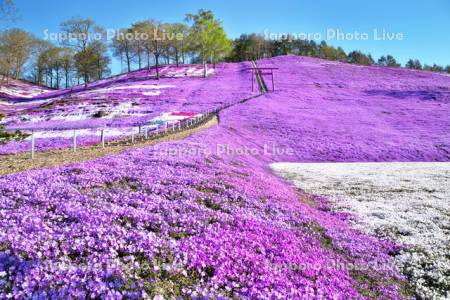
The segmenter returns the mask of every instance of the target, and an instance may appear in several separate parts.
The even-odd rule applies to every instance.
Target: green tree
[[[4,144],[11,140],[22,140],[28,136],[28,135],[21,132],[22,131],[9,132],[5,131],[5,130],[4,126],[0,125],[0,145],[3,144]],[[5,116],[5,115],[0,113],[0,122]]]
[[[320,45],[319,46],[319,57],[325,59],[333,60],[337,60],[337,52],[335,48],[331,46],[328,46],[325,41],[322,41]]]
[[[343,62],[345,62],[347,58],[347,55],[343,49],[344,48],[338,47],[336,51],[336,60]]]
[[[192,23],[190,34],[190,40],[193,48],[199,55],[204,66],[204,77],[207,77],[207,62],[210,57],[213,61],[214,50],[220,49],[221,52],[226,50],[226,45],[216,45],[222,43],[226,43],[222,37],[226,35],[220,21],[215,19],[214,14],[209,10],[205,10],[201,9],[197,14],[187,14],[186,19]]]
[[[77,70],[78,77],[83,79],[86,88],[91,79],[100,79],[106,72],[109,68],[104,64],[109,64],[110,60],[106,55],[107,49],[104,37],[105,37],[105,30],[99,26],[91,19],[76,18],[73,18],[61,23],[61,31],[71,38],[62,40],[62,44],[71,47],[75,52],[75,67]]]
[[[234,61],[243,61],[259,59],[265,55],[269,55],[269,53],[265,52],[266,47],[265,46],[265,42],[263,37],[254,33],[249,35],[243,34],[232,42],[232,49],[230,54],[227,60]]]
[[[211,49],[211,61],[214,69],[216,66],[216,62],[221,60],[224,58],[231,52],[232,46],[231,42],[227,37],[224,31],[225,30],[218,29],[213,32],[213,38],[214,42]],[[258,47],[257,43],[255,46]]]
[[[391,55],[387,55],[386,58],[387,62],[387,66],[392,67],[400,67],[400,64],[398,64],[395,58]]]
[[[418,59],[412,60],[414,59],[409,59],[405,65],[406,68],[420,70],[422,69],[422,65]]]
[[[444,67],[441,66],[436,64],[432,64],[434,65],[429,66],[431,65],[424,65],[423,69],[426,70],[436,72],[444,72]]]
[[[400,67],[400,66],[392,55],[388,55],[386,56],[381,56],[378,60],[377,65],[382,66],[396,67]]]
[[[101,79],[106,76],[110,75],[110,70],[109,66],[111,62],[111,60],[109,56],[107,51],[108,51],[107,45],[99,41],[95,41],[91,46],[93,49],[93,53],[95,61],[94,73],[90,76],[95,80],[97,80]]]
[[[79,77],[83,78],[84,84],[86,89],[88,84],[93,77],[96,72],[97,68],[97,54],[96,50],[94,46],[90,45],[83,50],[76,53],[75,56],[75,64],[77,72]]]
[[[382,56],[378,59],[377,64],[377,65],[382,66],[387,66],[387,60],[385,56]]]
[[[34,56],[34,60],[32,64],[34,81],[36,84],[41,85],[45,79],[45,85],[59,89],[61,85],[62,80],[63,78],[67,89],[70,81],[70,75],[73,70],[74,64],[73,51],[71,48],[57,47],[46,41],[41,40],[37,40],[36,43]],[[55,84],[53,84],[53,78],[55,78]]]
[[[358,64],[363,65],[370,65],[374,64],[374,61],[371,55],[366,55],[360,51],[353,51],[348,54],[348,59],[346,60],[350,63]]]

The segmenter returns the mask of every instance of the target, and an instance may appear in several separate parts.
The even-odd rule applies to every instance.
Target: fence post
[[[178,130],[181,130],[181,121],[179,121],[178,124]]]
[[[134,128],[132,128],[132,130],[131,143],[134,144],[135,142],[135,135]]]
[[[274,84],[274,77],[273,70],[271,70],[272,72],[271,71],[272,83],[272,91],[275,91]]]
[[[252,73],[251,77],[252,81],[252,93],[254,89],[254,71],[252,67]]]
[[[76,152],[77,148],[77,139],[76,130],[74,130],[73,133],[73,151]]]
[[[144,131],[145,135],[145,139],[148,139],[148,127],[145,127]]]
[[[105,148],[105,138],[104,129],[101,129],[101,142],[102,148]]]
[[[31,159],[33,160],[35,157],[35,135],[34,131],[32,131],[31,138]]]
[[[166,121],[164,127],[164,132],[167,133],[167,128],[168,130],[167,126],[168,128],[168,124]]]

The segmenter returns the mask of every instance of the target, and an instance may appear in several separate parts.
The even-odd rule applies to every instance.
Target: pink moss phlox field
[[[249,134],[262,135],[280,144],[285,143],[296,151],[295,161],[309,162],[332,161],[448,161],[450,157],[450,76],[431,72],[381,67],[370,67],[340,63],[305,57],[286,56],[259,61],[258,66],[274,66],[280,68],[275,72],[276,92],[267,95],[267,100],[254,103],[258,114],[244,116],[247,118],[256,117],[259,125],[251,130]],[[276,128],[270,128],[275,120],[282,121]],[[265,78],[268,84],[270,78]]]
[[[169,155],[169,149],[177,148],[206,154],[204,141],[216,137],[226,138],[227,133],[217,128],[181,142],[164,144],[70,166],[0,177],[1,229],[0,237],[1,255],[0,272],[5,272],[0,291],[1,299],[9,294],[18,297],[125,297],[136,298],[157,291],[168,284],[175,295],[217,297],[272,298],[299,297],[304,294],[313,297],[363,298],[361,284],[346,266],[351,264],[362,270],[360,276],[370,280],[389,280],[380,284],[363,287],[364,292],[402,299],[397,282],[404,280],[391,266],[389,254],[397,249],[394,245],[367,237],[351,229],[339,218],[301,203],[296,192],[265,170],[263,157],[202,155],[185,156]],[[368,261],[388,267],[380,270],[365,268]]]
[[[2,82],[2,86],[0,86],[0,100],[5,99],[12,99],[16,98],[21,99],[29,99],[41,95],[41,94],[51,92],[52,90],[46,87],[37,86],[29,82],[10,78],[6,81],[2,74],[0,75],[0,79]]]
[[[164,77],[156,81],[154,67],[150,71],[141,70],[92,83],[85,90],[83,86],[77,86],[67,90],[48,91],[30,98],[15,98],[8,101],[8,105],[0,103],[0,112],[8,116],[2,124],[11,130],[25,128],[25,132],[32,130],[44,132],[55,132],[63,130],[94,128],[107,128],[126,131],[129,127],[142,125],[164,113],[176,111],[188,111],[200,113],[226,105],[235,103],[254,94],[250,88],[250,74],[244,69],[250,65],[242,62],[241,64],[218,64],[215,70],[207,79],[196,76],[190,76],[190,70],[202,71],[200,66],[187,65],[178,67],[163,67],[161,72]],[[70,145],[72,139],[61,136],[57,138],[37,138],[36,143],[37,150],[61,149]],[[11,154],[30,150],[30,139],[20,142],[12,142],[8,145],[0,145],[0,155]],[[79,145],[85,145],[83,140],[90,140],[86,137],[80,140]]]
[[[398,245],[362,234],[348,226],[348,215],[329,211],[327,200],[299,192],[271,173],[268,163],[280,161],[366,161],[418,160],[449,161],[448,96],[450,77],[410,71],[361,67],[298,57],[279,57],[257,63],[281,67],[276,76],[277,91],[236,105],[220,112],[218,125],[178,142],[164,143],[73,165],[0,177],[0,297],[34,298],[125,298],[156,297],[275,299],[402,299],[411,297],[405,288],[406,280],[393,265],[392,256],[401,249]],[[212,103],[237,101],[249,84],[248,76],[245,83],[222,80],[218,72],[216,78],[207,79],[185,104],[196,108],[197,102],[209,107]],[[406,90],[425,90],[437,99],[423,99],[422,93],[399,97]],[[230,64],[225,69],[233,70],[237,65]],[[371,92],[375,88],[386,93]]]

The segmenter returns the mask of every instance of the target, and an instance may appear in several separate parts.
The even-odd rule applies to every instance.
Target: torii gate
[[[271,77],[272,87],[272,91],[275,91],[274,82],[274,70],[278,70],[278,68],[272,67],[251,67],[253,68],[248,68],[245,70],[252,70],[252,91],[254,91],[254,77],[258,82],[258,76],[261,80],[261,82],[263,82],[262,77],[262,75],[270,75]]]

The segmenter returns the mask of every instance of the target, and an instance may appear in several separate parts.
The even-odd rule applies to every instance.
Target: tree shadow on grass
[[[450,89],[447,91],[425,90],[427,89],[419,90],[379,90],[373,89],[375,90],[368,90],[364,91],[366,95],[373,96],[382,96],[395,98],[400,99],[406,99],[411,98],[419,99],[425,101],[431,101],[443,103],[450,103]]]

